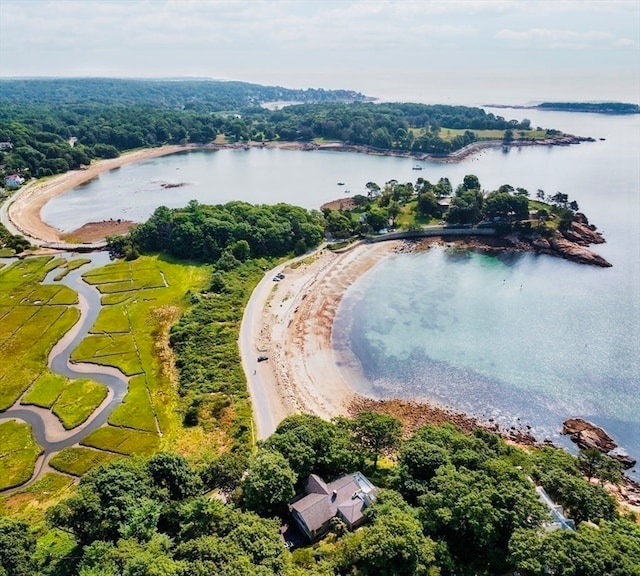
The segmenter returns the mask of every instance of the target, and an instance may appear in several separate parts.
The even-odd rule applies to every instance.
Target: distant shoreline
[[[545,111],[556,111],[578,113],[594,113],[610,115],[621,115],[640,114],[640,105],[628,103],[616,102],[543,102],[539,104],[530,106],[522,105],[486,104],[482,107],[505,109],[529,109]]]
[[[417,160],[447,163],[457,163],[486,148],[505,146],[500,140],[486,140],[472,143],[446,156],[440,156],[408,151],[379,149],[363,145],[352,145],[339,142],[318,143],[310,142],[261,142],[170,145],[127,152],[116,158],[96,161],[85,169],[69,171],[63,174],[31,182],[17,191],[13,198],[8,199],[9,205],[6,212],[9,226],[35,243],[64,243],[65,239],[77,236],[84,242],[102,241],[106,234],[126,233],[128,227],[134,224],[130,222],[110,222],[96,223],[86,230],[86,224],[77,230],[65,234],[41,219],[41,210],[52,199],[97,177],[100,173],[144,160],[188,151],[261,148],[308,151],[324,151],[362,153],[374,156],[403,157]],[[513,147],[532,146],[566,146],[594,139],[567,135],[561,138],[531,141],[515,140],[508,145]]]

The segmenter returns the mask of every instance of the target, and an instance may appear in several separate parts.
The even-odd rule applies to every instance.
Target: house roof
[[[290,508],[298,513],[310,531],[314,532],[320,529],[325,523],[338,514],[350,525],[357,523],[363,516],[364,509],[368,506],[375,497],[377,490],[360,472],[343,476],[327,484],[319,476],[311,475],[307,481],[306,487],[307,495],[299,500],[290,504]]]

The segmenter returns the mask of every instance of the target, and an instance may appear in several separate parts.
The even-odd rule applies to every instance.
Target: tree
[[[181,500],[198,495],[202,490],[202,485],[200,479],[184,457],[178,454],[172,453],[157,453],[147,463],[147,468],[155,485],[161,494],[165,495],[170,500]]]
[[[295,494],[294,486],[297,481],[297,477],[285,459],[280,453],[269,450],[260,450],[251,460],[248,473],[243,483],[243,501],[247,508],[261,514],[271,516],[283,513],[286,509],[286,504]]]
[[[388,415],[374,412],[367,411],[359,414],[356,418],[354,424],[354,433],[358,443],[365,453],[375,460],[373,466],[376,469],[379,456],[385,451],[390,451],[395,449],[400,442],[402,430],[402,426],[399,420]]]
[[[135,509],[146,505],[150,494],[154,495],[153,482],[145,465],[137,459],[117,460],[107,465],[96,468],[87,473],[81,480],[76,495],[49,509],[47,515],[49,521],[55,526],[72,533],[81,545],[87,544],[95,540],[115,541],[119,539],[128,522],[136,516]]]
[[[479,180],[477,176],[473,175],[465,175],[463,179],[463,186],[464,190],[480,190],[481,188]]]
[[[376,513],[373,525],[363,527],[359,542],[355,564],[363,576],[393,575],[402,576],[426,575],[430,573],[429,568],[435,563],[435,543],[429,538],[424,536],[420,523],[408,508],[398,510],[393,506],[381,513]]]
[[[36,548],[36,539],[30,531],[29,527],[24,521],[17,521],[4,517],[0,517],[0,570],[4,570],[7,575],[12,576],[31,576],[35,571],[34,555]]]
[[[372,207],[366,214],[366,219],[367,223],[371,228],[375,232],[383,229],[387,227],[388,223],[388,214],[381,209],[376,207]]]

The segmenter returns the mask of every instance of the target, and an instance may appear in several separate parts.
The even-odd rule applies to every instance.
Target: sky
[[[640,0],[286,0],[0,0],[0,77],[64,76],[169,78],[196,77],[236,80],[298,88],[316,87],[352,89],[383,98],[464,103],[485,97],[518,104],[539,99],[615,100],[640,103]]]

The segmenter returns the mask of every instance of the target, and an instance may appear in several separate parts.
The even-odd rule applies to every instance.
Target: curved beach
[[[378,244],[361,244],[340,252],[321,249],[308,256],[290,262],[281,269],[285,277],[279,281],[272,280],[272,270],[254,292],[246,309],[240,338],[244,365],[253,399],[259,438],[265,438],[271,434],[282,418],[291,413],[304,412],[328,418],[347,413],[354,394],[333,359],[331,340],[332,325],[339,304],[346,290],[360,276],[393,251],[397,243],[392,241]],[[255,359],[259,355],[266,355],[269,361],[257,363]],[[268,414],[260,414],[263,402],[268,405]],[[245,344],[249,335],[250,346]]]
[[[53,198],[69,190],[88,182],[103,172],[136,162],[148,159],[167,155],[189,149],[188,146],[173,145],[140,150],[124,154],[116,158],[97,161],[85,169],[69,171],[63,174],[31,183],[19,190],[11,201],[7,211],[9,222],[22,234],[28,237],[47,242],[57,242],[61,240],[60,231],[42,221],[40,213],[44,205]],[[122,230],[116,230],[114,225],[109,231],[110,234],[126,232],[130,223]],[[95,241],[100,238],[90,238]],[[97,236],[103,237],[104,233]]]

